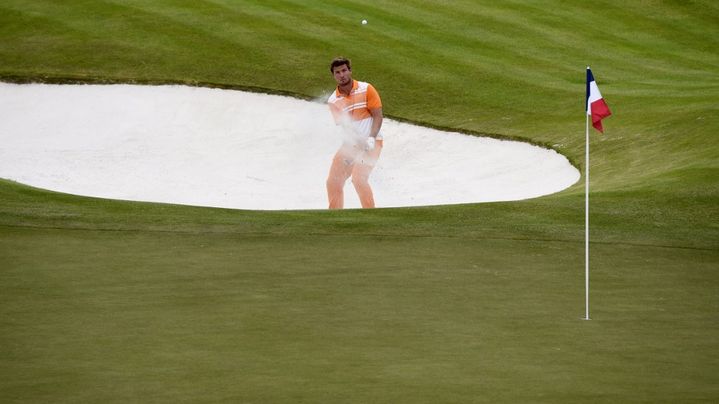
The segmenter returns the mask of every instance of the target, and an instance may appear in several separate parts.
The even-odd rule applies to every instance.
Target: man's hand
[[[370,136],[367,139],[365,150],[370,151],[374,149],[375,147],[375,138]]]

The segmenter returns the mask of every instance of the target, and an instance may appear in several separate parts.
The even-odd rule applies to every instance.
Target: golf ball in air
[[[367,24],[367,20],[364,19],[361,21],[362,25],[366,25]]]

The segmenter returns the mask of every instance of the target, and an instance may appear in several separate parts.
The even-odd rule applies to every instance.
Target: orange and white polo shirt
[[[351,130],[360,136],[368,137],[370,134],[373,120],[370,113],[370,109],[382,108],[380,96],[374,87],[369,83],[353,80],[353,87],[348,97],[336,89],[328,100],[328,104],[336,124],[341,125]],[[377,135],[378,141],[382,139],[381,133]]]

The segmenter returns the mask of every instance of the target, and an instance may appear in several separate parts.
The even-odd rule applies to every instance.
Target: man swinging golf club
[[[383,146],[383,141],[380,131],[383,119],[381,99],[375,88],[369,83],[353,80],[350,60],[338,56],[331,62],[330,69],[338,86],[328,100],[329,108],[337,125],[341,125],[343,130],[343,144],[334,156],[327,181],[327,190],[330,209],[340,209],[344,207],[344,197],[343,190],[346,180],[351,177],[353,185],[358,195],[363,208],[375,208],[373,193],[368,181],[369,176],[379,157]]]

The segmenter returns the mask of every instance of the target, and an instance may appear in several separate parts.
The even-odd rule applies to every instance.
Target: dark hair
[[[330,66],[330,70],[333,74],[334,72],[334,68],[337,67],[344,65],[347,65],[348,70],[352,71],[351,70],[351,63],[349,59],[342,57],[338,57],[334,59],[333,59]]]

